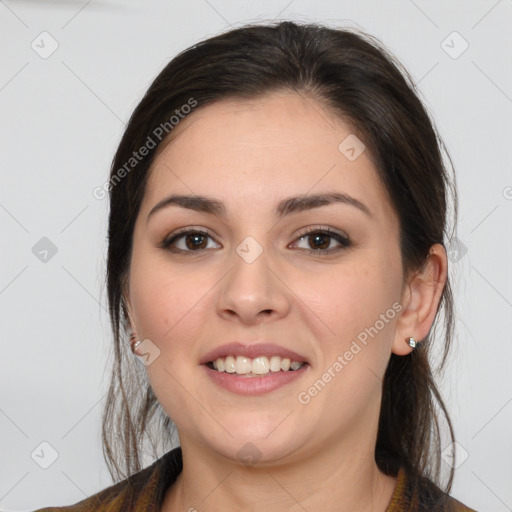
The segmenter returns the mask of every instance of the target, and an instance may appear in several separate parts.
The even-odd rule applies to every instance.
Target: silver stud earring
[[[415,340],[413,337],[408,337],[410,338],[406,339],[407,343],[413,348],[417,347],[418,346],[420,342]]]
[[[137,347],[142,343],[142,341],[137,339],[133,333],[132,333],[130,337],[130,344],[131,350],[134,355],[137,355],[136,352]]]

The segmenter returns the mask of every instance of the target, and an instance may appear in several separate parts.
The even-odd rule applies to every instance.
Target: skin
[[[159,402],[178,427],[185,468],[166,495],[162,510],[255,511],[386,510],[397,480],[380,472],[374,459],[383,374],[391,354],[406,355],[412,350],[404,340],[410,336],[423,340],[432,324],[446,279],[447,261],[443,246],[433,245],[425,270],[404,276],[399,245],[399,221],[367,151],[351,162],[337,148],[353,130],[316,101],[294,92],[280,92],[250,101],[222,101],[193,112],[174,129],[173,140],[155,158],[136,224],[126,300],[132,328],[138,339],[149,339],[161,352],[147,368],[148,377]],[[233,340],[253,341],[265,339],[303,354],[312,362],[306,373],[292,383],[262,396],[240,396],[214,385],[198,363],[204,353]],[[353,340],[398,302],[403,307],[306,406],[298,401],[298,393],[307,390],[350,346]],[[352,205],[337,203],[277,218],[273,209],[285,197],[333,191],[348,194],[368,206],[371,217]],[[202,194],[225,202],[226,218],[173,205],[147,217],[153,206],[170,194]],[[200,250],[181,237],[174,245],[189,253],[174,253],[158,246],[165,237],[184,227],[202,228],[212,235],[199,240]],[[332,237],[319,242],[311,237],[299,238],[300,230],[326,227],[349,236],[352,245],[344,247]],[[248,235],[254,238],[264,251],[253,263],[247,263],[235,250]],[[256,446],[260,459],[249,466],[236,455],[249,442]],[[328,254],[308,254],[306,249],[319,251],[319,247],[334,250]]]

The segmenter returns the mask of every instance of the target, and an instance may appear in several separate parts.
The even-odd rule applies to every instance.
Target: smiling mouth
[[[302,361],[295,361],[277,356],[260,356],[253,358],[229,355],[229,356],[219,358],[206,364],[211,369],[221,373],[234,374],[249,377],[262,377],[277,373],[293,372],[298,370],[309,363]]]

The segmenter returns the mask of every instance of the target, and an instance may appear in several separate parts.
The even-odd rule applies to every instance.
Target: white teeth
[[[230,373],[235,373],[236,371],[236,362],[234,357],[232,356],[227,356],[224,363],[225,368],[225,372]],[[220,358],[218,359],[217,360],[217,365],[219,364],[218,362]]]
[[[278,356],[272,356],[270,359],[270,369],[272,372],[276,372],[281,370],[281,358]]]
[[[269,372],[270,366],[268,358],[264,356],[262,356],[254,359],[253,358],[252,365],[252,369],[251,369],[253,374],[266,374]]]
[[[288,358],[282,358],[279,356],[260,356],[253,359],[242,356],[234,356],[230,355],[223,358],[219,358],[212,362],[214,369],[220,372],[234,373],[242,375],[264,375],[270,372],[289,371],[295,371],[299,369],[303,366],[304,362],[292,361]]]
[[[252,370],[252,363],[251,359],[241,356],[237,356],[236,361],[236,373],[239,374],[246,374],[251,372]]]

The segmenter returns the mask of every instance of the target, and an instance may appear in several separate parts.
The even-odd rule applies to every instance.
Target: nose
[[[269,255],[267,250],[263,250],[255,259],[247,258],[243,252],[233,251],[229,262],[231,269],[222,281],[217,301],[218,314],[229,321],[237,321],[244,324],[252,325],[266,321],[272,321],[286,316],[290,308],[290,291],[281,278],[275,263]]]

